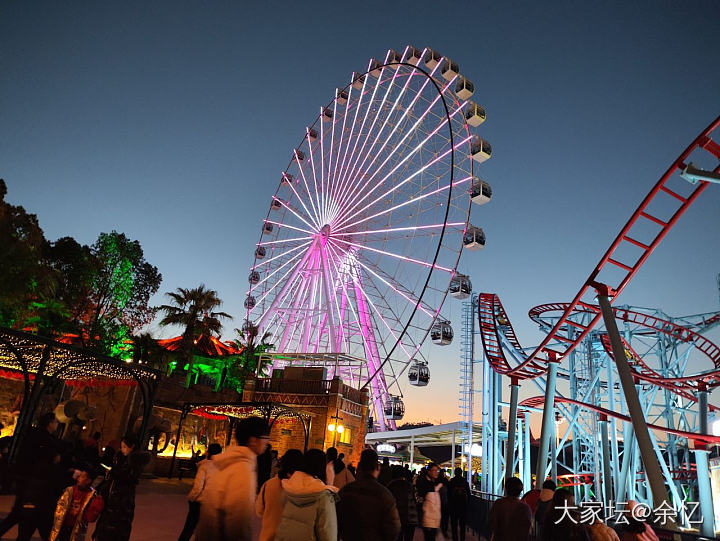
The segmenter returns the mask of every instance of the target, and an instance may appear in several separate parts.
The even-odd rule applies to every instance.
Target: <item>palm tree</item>
[[[174,292],[170,292],[166,294],[172,300],[172,304],[159,306],[159,311],[164,314],[163,319],[159,322],[161,326],[180,325],[184,327],[181,344],[179,352],[189,364],[188,377],[191,371],[193,347],[197,339],[201,336],[208,336],[219,335],[222,328],[222,319],[233,319],[230,315],[224,312],[213,311],[223,303],[218,297],[216,291],[207,289],[203,283],[199,287],[191,289],[179,288]]]
[[[145,364],[165,372],[170,358],[170,352],[158,344],[157,340],[148,332],[145,332],[140,334],[131,336],[133,361],[137,363]]]
[[[254,373],[259,376],[264,375],[271,361],[264,359],[261,363],[260,354],[273,349],[274,345],[266,341],[270,338],[271,334],[266,331],[258,341],[259,332],[259,328],[249,322],[242,330],[238,329],[234,329],[239,338],[235,340],[237,347],[243,351],[244,362],[247,373]]]

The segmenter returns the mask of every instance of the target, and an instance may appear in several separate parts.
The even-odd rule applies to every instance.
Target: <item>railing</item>
[[[476,533],[490,540],[490,534],[488,520],[489,512],[492,505],[500,496],[478,492],[473,490],[469,503],[467,519],[467,526]],[[656,534],[661,541],[706,541],[710,539],[718,539],[701,536],[697,533],[673,531],[662,529],[651,524]],[[537,541],[535,537],[531,534],[530,541]]]
[[[328,394],[330,389],[331,380],[288,380],[276,378],[265,378],[263,379],[257,379],[255,383],[255,392],[270,392],[281,393],[298,394],[319,395]]]
[[[342,383],[341,389],[341,393],[345,399],[346,399],[357,404],[364,405],[367,400],[367,396],[366,392],[356,389]]]

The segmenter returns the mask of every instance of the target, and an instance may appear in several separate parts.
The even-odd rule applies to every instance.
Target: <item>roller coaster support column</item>
[[[709,467],[709,451],[707,451],[704,444],[697,442],[694,451],[696,462],[699,495],[700,511],[702,518],[700,529],[701,534],[710,538],[714,538],[715,534],[714,519],[714,512],[711,487]]]
[[[642,407],[635,388],[633,378],[618,329],[610,302],[611,292],[606,284],[592,283],[591,285],[598,291],[598,300],[607,332],[611,343],[614,358],[620,382],[624,393],[629,414],[631,418],[643,464],[652,494],[654,509],[664,504],[672,506],[665,484],[662,473],[652,442]]]
[[[703,519],[701,527],[701,533],[705,536],[712,537],[715,535],[714,528],[714,510],[710,480],[709,465],[709,453],[704,445],[697,443],[694,452],[696,461],[700,509]],[[700,434],[708,434],[708,412],[707,397],[708,393],[706,384],[701,382],[698,386],[699,428]]]
[[[519,383],[516,378],[511,378],[511,384],[510,411],[508,425],[508,435],[505,452],[505,479],[512,477],[514,473],[514,455],[516,432]]]
[[[708,395],[707,386],[703,383],[699,383],[698,388],[698,394],[699,428],[699,432],[702,434],[708,434],[708,401],[707,403]]]
[[[605,500],[605,505],[608,506],[612,503],[613,499],[612,474],[610,456],[610,447],[608,425],[609,423],[607,415],[601,415],[600,417],[601,439],[603,467],[603,489]]]
[[[547,469],[547,460],[550,450],[550,438],[554,438],[555,430],[554,400],[555,398],[557,371],[558,364],[553,353],[549,353],[548,368],[546,375],[546,383],[545,396],[540,443],[536,466],[536,477],[535,488],[541,491]]]

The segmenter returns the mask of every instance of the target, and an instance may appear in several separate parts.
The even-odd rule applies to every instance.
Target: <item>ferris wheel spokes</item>
[[[441,98],[443,93],[450,87],[451,83],[449,81],[424,112],[420,116],[412,127],[394,147],[385,159],[370,177],[366,181],[362,188],[355,192],[355,197],[351,198],[349,205],[352,205],[359,194],[361,194],[368,185],[383,168],[390,159],[406,140],[416,129]],[[368,167],[368,171],[380,155],[402,123],[405,118],[414,106],[415,102],[419,99],[420,93],[418,93],[410,104],[405,110],[400,117],[385,141],[375,155]],[[422,148],[427,141],[439,131],[445,123],[441,122],[435,130],[418,146],[413,149],[410,156],[406,156],[396,167],[369,191],[361,201],[370,195],[380,185],[403,163]],[[423,85],[423,88],[432,80],[428,77]],[[356,204],[349,209],[354,209]]]

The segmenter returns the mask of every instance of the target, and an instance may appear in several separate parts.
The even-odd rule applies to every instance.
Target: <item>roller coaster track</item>
[[[648,427],[653,430],[671,434],[684,438],[705,444],[716,445],[720,444],[720,436],[716,436],[707,434],[699,434],[695,432],[689,432],[648,423]],[[565,403],[575,405],[595,412],[605,416],[628,422],[632,422],[630,416],[613,411],[603,407],[585,403],[577,400],[556,396],[555,403]],[[535,396],[522,401],[518,406],[519,409],[526,408],[542,408],[544,404],[544,396]]]
[[[478,309],[480,332],[485,353],[493,369],[498,373],[506,375],[515,381],[539,377],[547,371],[547,362],[558,362],[580,344],[601,318],[599,308],[587,302],[594,296],[595,289],[601,282],[609,288],[612,302],[624,289],[683,214],[708,186],[708,182],[700,181],[693,185],[689,195],[682,195],[670,187],[670,180],[687,168],[689,156],[695,152],[706,153],[720,161],[720,145],[710,137],[720,124],[719,116],[693,141],[660,178],[632,215],[570,303],[563,304],[563,312],[542,341],[530,354],[526,354],[521,347],[497,295],[486,293],[479,294]],[[500,330],[515,350],[517,358],[522,360],[514,366],[510,365],[503,350]],[[579,310],[592,311],[592,318],[586,325],[568,319]],[[669,216],[659,216],[654,204],[660,198],[673,205]],[[622,254],[630,247],[641,251],[633,263],[623,258]],[[650,224],[657,226],[649,241],[642,232]],[[566,333],[568,326],[576,328],[570,339]],[[714,373],[710,378],[715,385],[720,381]],[[712,171],[720,172],[719,164]]]
[[[633,373],[638,379],[662,386],[680,394],[684,391],[690,393],[697,391],[699,386],[703,385],[710,388],[720,385],[720,348],[704,336],[690,329],[666,320],[647,314],[622,308],[613,308],[616,319],[636,325],[665,335],[671,338],[685,343],[692,344],[713,363],[713,370],[692,375],[672,378],[664,377],[648,366],[623,338],[623,341]],[[567,303],[555,303],[536,306],[529,311],[529,317],[537,323],[546,327],[551,326],[545,317],[548,313],[560,311],[564,312],[567,308]],[[575,309],[574,314],[586,314],[592,316],[599,310],[597,306],[581,304]],[[601,339],[606,352],[612,357],[609,339],[605,333]]]

